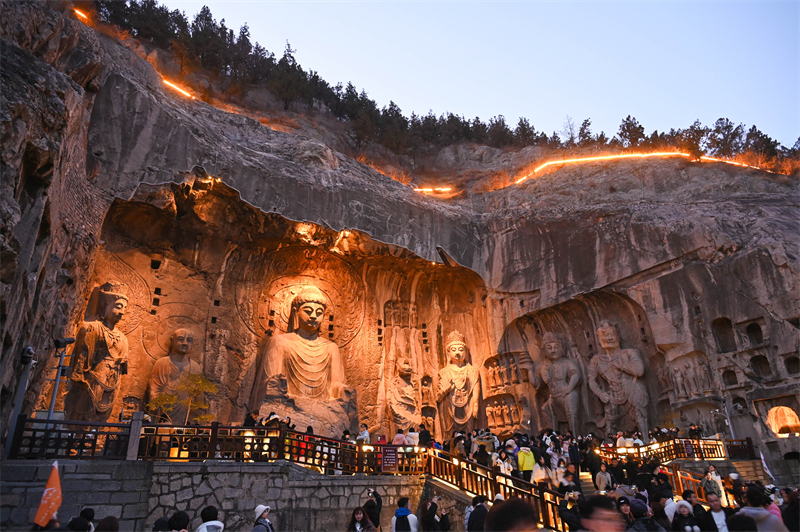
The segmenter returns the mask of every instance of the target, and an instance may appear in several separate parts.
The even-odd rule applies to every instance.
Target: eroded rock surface
[[[396,424],[423,421],[442,439],[441,372],[448,364],[445,339],[453,330],[463,332],[477,380],[458,396],[479,395],[471,425],[490,426],[497,432],[534,431],[556,422],[563,429],[576,422],[580,430],[606,430],[610,418],[621,428],[635,428],[644,417],[654,424],[702,423],[707,432],[729,433],[715,396],[726,400],[737,437],[754,436],[771,460],[780,460],[795,439],[778,438],[776,407],[799,411],[798,181],[750,169],[678,160],[601,163],[552,169],[517,186],[442,201],[421,196],[317,140],[273,130],[257,121],[167,92],[152,65],[124,45],[37,3],[3,3],[2,134],[1,258],[3,350],[1,430],[6,429],[20,370],[18,358],[23,345],[33,344],[41,358],[25,401],[27,412],[49,400],[50,337],[72,336],[86,316],[93,290],[111,280],[128,286],[129,308],[119,326],[129,342],[129,365],[115,409],[145,407],[152,365],[169,352],[169,337],[177,328],[190,328],[199,342],[189,355],[221,392],[210,398],[212,414],[222,422],[240,422],[251,405],[257,370],[273,338],[289,332],[287,306],[298,287],[313,284],[331,300],[320,329],[342,354],[346,385],[353,388],[358,421],[368,423],[372,433],[393,434]],[[592,382],[592,362],[603,350],[598,330],[606,319],[618,330],[619,352],[638,352],[643,370],[636,378],[647,391],[646,409],[610,417]],[[565,386],[567,375],[542,378],[546,332],[560,335],[568,368],[579,368],[574,391],[583,399],[577,416],[568,416],[554,386]],[[509,156],[486,149],[452,148],[440,155],[442,166],[458,161],[484,169],[537,160],[534,149]],[[420,411],[400,412],[414,397]]]

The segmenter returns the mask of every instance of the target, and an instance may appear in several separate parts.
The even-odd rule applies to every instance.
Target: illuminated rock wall
[[[578,423],[582,430],[607,430],[601,397],[609,383],[599,380],[600,395],[591,389],[592,360],[602,354],[598,330],[605,319],[619,330],[619,357],[641,357],[642,375],[624,377],[626,390],[640,383],[647,389],[646,416],[651,424],[700,422],[709,433],[725,429],[723,398],[737,437],[754,437],[775,470],[789,470],[797,439],[777,434],[792,419],[782,407],[798,413],[800,313],[797,181],[752,170],[675,160],[606,163],[557,169],[517,187],[443,201],[426,198],[317,141],[264,128],[259,122],[166,92],[152,67],[124,45],[36,3],[3,3],[3,130],[0,259],[2,337],[0,430],[6,430],[21,369],[18,354],[30,343],[40,355],[23,407],[27,413],[49,400],[53,364],[50,338],[75,335],[99,286],[109,280],[125,284],[129,299],[128,313],[119,326],[129,342],[129,361],[115,413],[125,405],[142,408],[152,363],[167,353],[169,334],[178,327],[192,327],[199,340],[191,355],[221,391],[211,399],[212,412],[222,421],[241,421],[251,402],[256,370],[270,339],[287,331],[286,303],[296,287],[314,283],[332,302],[321,332],[341,350],[347,385],[355,389],[357,420],[368,423],[374,435],[424,419],[441,431],[439,373],[446,365],[445,338],[454,330],[463,334],[480,381],[479,415],[470,423],[504,433],[551,424],[543,409],[553,393],[549,384],[535,382],[544,361],[544,334],[556,333],[564,340],[566,356],[580,368]],[[619,426],[634,428],[637,413],[627,407]],[[565,429],[568,416],[557,408],[556,422]]]

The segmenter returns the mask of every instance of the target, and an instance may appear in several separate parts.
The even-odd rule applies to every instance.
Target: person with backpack
[[[403,497],[398,500],[398,507],[391,521],[391,532],[419,532],[419,525],[417,517],[411,513],[410,506],[410,499],[406,497]]]

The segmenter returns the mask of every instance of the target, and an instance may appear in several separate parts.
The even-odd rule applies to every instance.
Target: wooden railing
[[[681,459],[686,460],[723,460],[728,458],[737,459],[756,459],[755,452],[752,442],[749,438],[745,440],[735,440],[677,439],[664,442],[656,442],[645,446],[623,447],[602,447],[598,449],[599,456],[608,461],[614,458],[621,458],[625,457],[634,458],[640,461],[657,458],[663,463]]]
[[[21,415],[18,420],[9,457],[20,459],[56,459],[60,458],[85,459],[125,459],[128,452],[130,423],[116,424],[72,421],[40,420]]]

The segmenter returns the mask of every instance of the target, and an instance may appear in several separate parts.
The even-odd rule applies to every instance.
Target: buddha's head
[[[185,356],[189,354],[192,348],[194,340],[194,333],[188,329],[182,328],[178,328],[172,334],[170,344],[170,354]]]
[[[113,328],[124,316],[128,303],[128,298],[125,292],[125,286],[119,283],[107,282],[100,287],[98,311],[98,315],[107,327]]]
[[[412,375],[413,371],[410,361],[407,357],[405,357],[398,360],[397,367],[398,374],[403,377],[409,377]]]
[[[551,360],[557,360],[563,357],[565,351],[564,344],[560,337],[556,334],[551,332],[546,332],[543,339],[543,344],[546,357]]]
[[[449,360],[453,363],[460,366],[465,365],[469,352],[464,335],[457,331],[453,331],[447,336],[446,351]]]
[[[599,341],[602,348],[611,350],[619,348],[619,337],[617,329],[611,322],[604,320],[601,323],[597,331]]]
[[[296,295],[292,301],[291,312],[291,322],[292,330],[295,331],[302,329],[308,332],[317,332],[321,326],[328,304],[327,298],[319,289],[314,286],[306,286]]]

